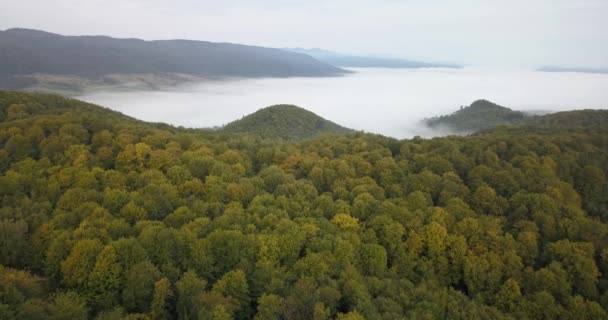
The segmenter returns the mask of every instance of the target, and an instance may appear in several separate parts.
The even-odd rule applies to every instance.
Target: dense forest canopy
[[[532,125],[504,127],[465,137],[401,140],[361,133],[326,135],[296,142],[280,142],[253,134],[229,134],[214,131],[186,129],[142,122],[103,108],[50,95],[0,92],[0,319],[8,319],[408,319],[608,319],[608,125],[580,126],[606,116],[607,111],[575,112],[539,128]],[[566,124],[570,116],[579,119],[574,127]]]

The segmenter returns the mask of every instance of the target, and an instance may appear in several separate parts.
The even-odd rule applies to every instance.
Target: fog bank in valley
[[[535,112],[548,112],[587,108],[600,109],[608,108],[608,74],[595,74],[475,68],[458,69],[353,69],[356,73],[342,77],[329,78],[241,79],[207,82],[161,91],[138,91],[96,92],[76,98],[105,106],[143,120],[189,127],[207,127],[220,126],[266,106],[277,104],[293,104],[307,109],[327,119],[350,128],[401,138],[408,138],[418,135],[426,137],[445,134],[445,131],[432,131],[419,124],[424,118],[453,112],[461,106],[482,98],[516,110]]]

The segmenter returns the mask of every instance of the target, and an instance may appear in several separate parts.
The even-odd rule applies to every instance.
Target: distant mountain
[[[322,134],[331,133],[341,134],[354,132],[354,130],[343,127],[319,116],[314,113],[302,108],[291,105],[276,105],[261,109],[236,121],[229,123],[221,129],[221,132],[255,134],[270,138],[278,138],[289,140],[312,138]]]
[[[458,133],[469,133],[491,128],[495,127],[499,125],[510,124],[518,122],[525,118],[525,113],[513,110],[498,105],[486,100],[477,100],[467,107],[461,107],[461,109],[449,115],[445,115],[424,120],[425,124],[432,128],[439,128],[446,129]]]
[[[378,57],[370,56],[350,55],[338,53],[317,48],[310,49],[298,48],[288,48],[285,50],[309,55],[326,63],[339,67],[368,68],[368,67],[389,68],[430,68],[434,67],[453,68],[460,68],[461,66],[451,64],[433,63],[414,61],[403,59]]]
[[[0,32],[0,87],[9,88],[18,88],[30,86],[45,79],[39,75],[66,76],[88,79],[102,79],[106,76],[119,74],[162,75],[187,75],[199,77],[303,77],[336,76],[348,72],[304,54],[277,49],[226,43],[184,40],[170,40],[148,41],[137,39],[120,39],[103,36],[67,36],[29,29],[11,29]]]
[[[538,71],[547,72],[570,72],[587,73],[591,73],[608,74],[608,68],[596,68],[574,67],[570,67],[550,66],[544,66],[537,69]]]

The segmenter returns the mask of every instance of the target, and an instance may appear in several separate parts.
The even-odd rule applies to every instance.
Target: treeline
[[[326,136],[302,142],[280,143],[250,135],[229,135],[145,123],[84,103],[51,96],[0,92],[0,319],[344,319],[607,319],[608,290],[608,125],[589,128],[505,128],[468,137],[398,140],[366,134]]]

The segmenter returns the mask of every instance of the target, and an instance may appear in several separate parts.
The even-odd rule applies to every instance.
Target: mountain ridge
[[[600,68],[586,67],[564,66],[542,66],[536,70],[538,71],[545,72],[566,72],[579,73],[600,74],[608,74],[608,68]]]
[[[0,32],[0,88],[18,88],[27,87],[40,82],[33,74],[73,76],[79,78],[100,80],[103,76],[114,74],[182,74],[205,78],[240,77],[316,77],[339,76],[349,72],[300,53],[288,52],[280,49],[237,44],[179,39],[173,40],[146,40],[129,38],[115,38],[107,36],[67,36],[34,29],[15,28]]]
[[[285,48],[285,50],[306,54],[307,54],[317,59],[338,67],[353,68],[388,68],[399,69],[403,68],[407,69],[424,68],[461,68],[462,66],[454,64],[416,61],[407,59],[397,58],[392,58],[364,55],[358,55],[344,54],[317,48],[305,49],[307,48]]]

